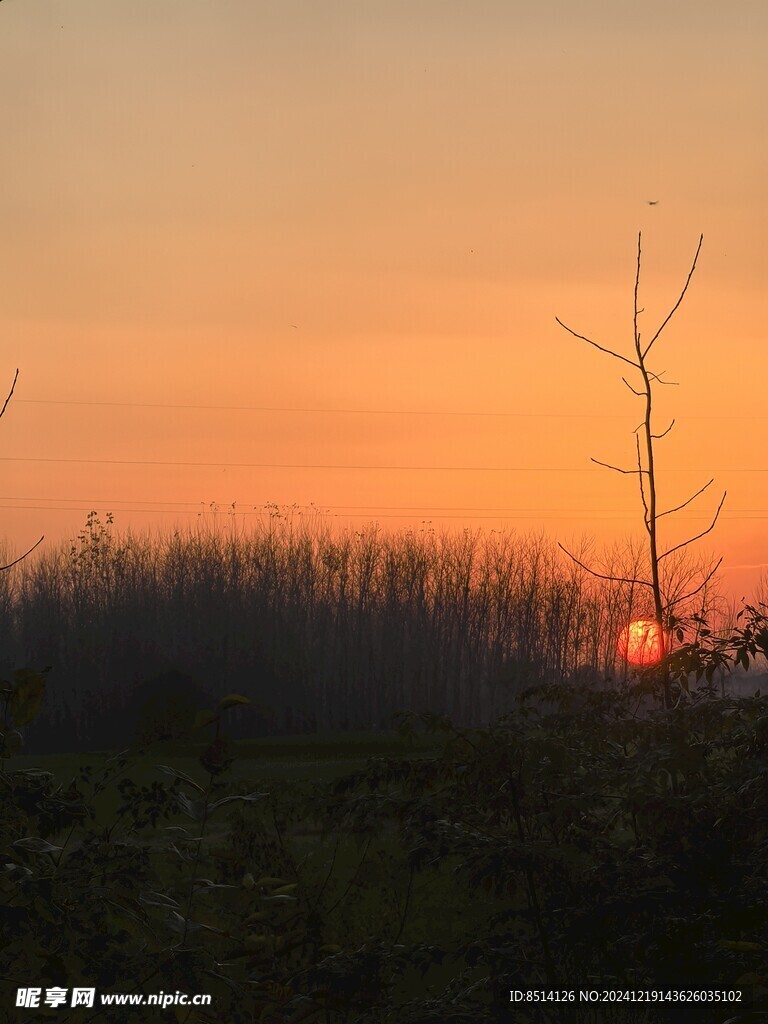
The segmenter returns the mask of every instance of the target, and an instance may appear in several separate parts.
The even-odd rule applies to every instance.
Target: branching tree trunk
[[[638,305],[641,264],[641,233],[638,233],[633,322],[634,344],[634,359],[622,355],[573,330],[556,317],[558,324],[575,337],[629,365],[640,374],[640,386],[636,387],[623,376],[623,381],[630,391],[644,401],[644,418],[635,431],[637,469],[626,469],[593,459],[596,464],[622,474],[637,475],[643,511],[643,521],[647,536],[651,579],[629,578],[600,574],[591,569],[560,544],[561,549],[575,562],[595,577],[615,582],[624,582],[648,588],[652,595],[654,614],[660,637],[660,672],[665,708],[672,705],[671,683],[665,663],[667,652],[667,638],[675,624],[674,608],[703,590],[713,577],[722,561],[722,557],[693,591],[672,597],[664,591],[660,567],[662,560],[704,536],[714,528],[726,497],[725,490],[708,529],[664,551],[660,551],[658,521],[663,517],[682,510],[713,483],[712,479],[680,505],[658,512],[654,442],[666,436],[675,424],[674,418],[663,432],[654,434],[652,422],[653,400],[653,384],[675,386],[676,382],[663,380],[664,372],[656,373],[649,370],[646,361],[653,346],[683,301],[696,267],[703,240],[701,235],[685,284],[676,302],[649,341],[643,345],[638,327],[638,315],[644,311]]]

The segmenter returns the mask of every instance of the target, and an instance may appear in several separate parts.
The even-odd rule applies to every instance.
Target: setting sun
[[[632,622],[621,632],[618,643],[618,654],[629,663],[638,666],[648,666],[658,663],[662,656],[662,649],[669,649],[669,638],[664,646],[662,640],[662,632],[658,624],[652,620],[637,620]]]

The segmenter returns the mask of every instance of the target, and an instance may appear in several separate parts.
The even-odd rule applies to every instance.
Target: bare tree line
[[[123,744],[135,686],[169,668],[192,675],[210,692],[235,691],[253,698],[257,713],[236,717],[233,735],[387,726],[391,713],[405,708],[445,713],[461,723],[485,723],[506,709],[514,691],[540,680],[567,681],[578,669],[620,683],[627,671],[616,660],[616,637],[630,618],[652,613],[646,590],[631,583],[646,566],[641,546],[629,544],[603,553],[606,575],[624,577],[624,582],[600,579],[563,555],[544,535],[470,531],[445,535],[428,530],[384,534],[377,526],[334,533],[320,517],[311,522],[274,515],[246,535],[205,530],[161,534],[117,535],[92,512],[78,540],[19,563],[0,576],[0,636],[4,662],[53,665],[40,735],[63,748]],[[667,563],[667,587],[684,592],[686,580],[703,568],[683,558]],[[709,587],[699,594],[696,609],[710,613],[717,594]],[[586,542],[578,552],[579,561],[597,556]]]

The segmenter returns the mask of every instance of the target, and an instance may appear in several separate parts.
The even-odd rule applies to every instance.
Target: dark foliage
[[[126,754],[114,756],[99,774],[85,767],[65,786],[43,769],[5,770],[0,775],[1,972],[13,996],[17,986],[89,985],[101,992],[211,993],[212,1008],[176,1008],[176,1019],[194,1024],[304,1021],[308,1024],[464,1024],[503,1021],[637,1024],[746,1022],[768,1012],[768,824],[767,697],[687,700],[675,708],[635,714],[642,692],[601,693],[551,685],[523,693],[515,709],[488,728],[457,728],[441,715],[402,715],[403,736],[429,729],[442,739],[436,756],[370,758],[365,768],[328,783],[270,783],[269,792],[244,792],[226,778],[234,751],[220,730],[220,715],[246,701],[233,693],[196,719],[199,726],[216,724],[216,736],[199,760],[198,779],[167,764],[157,765],[158,781],[142,787],[130,780]],[[549,1000],[510,1004],[510,990],[551,993],[595,991],[738,993],[738,1001],[586,1004]],[[6,727],[34,713],[42,677],[31,672],[5,687]],[[147,1021],[147,1008],[101,1008],[36,1011],[61,1021]],[[121,799],[109,820],[100,820],[93,801],[114,783]],[[230,811],[229,827],[211,846],[211,824]],[[11,998],[0,1004],[0,1022],[16,1021]],[[182,813],[188,825],[162,825]]]

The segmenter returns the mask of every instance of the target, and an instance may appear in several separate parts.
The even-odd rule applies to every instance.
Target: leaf
[[[264,911],[258,911],[250,915],[242,921],[243,926],[249,927],[256,924],[267,920],[271,915]]]
[[[721,940],[718,944],[721,948],[739,952],[761,952],[763,948],[762,944],[746,941]]]
[[[184,813],[194,820],[201,821],[205,810],[203,801],[196,801],[190,800],[185,793],[179,792],[177,795],[177,801]]]
[[[138,901],[130,897],[112,892],[104,901],[110,903],[119,909],[133,919],[143,923],[148,923],[148,915],[144,909]]]
[[[194,885],[200,887],[194,891],[201,891],[211,889],[227,888],[236,889],[241,886],[225,883],[216,883],[209,879],[205,878],[194,879]]]
[[[29,877],[32,873],[31,869],[25,866],[20,865],[13,862],[7,862],[3,865],[3,869],[7,874],[11,875],[19,873]]]
[[[224,934],[221,930],[204,924],[186,919],[173,910],[166,919],[166,924],[173,930],[183,935],[185,928],[187,932],[203,929],[220,934]]]
[[[166,765],[159,764],[154,766],[166,774],[185,782],[195,788],[198,792],[202,793],[204,792],[203,788],[188,775],[182,771]]]
[[[16,841],[11,845],[35,853],[51,853],[62,850],[62,847],[53,845],[38,837],[28,837]]]
[[[254,802],[269,797],[270,793],[253,793],[244,795],[231,795],[209,804],[209,812],[229,802],[241,800],[247,802]]]
[[[148,905],[164,907],[166,908],[170,906],[175,907],[179,906],[178,902],[165,894],[153,891],[149,891],[146,893],[140,893],[139,900]]]
[[[237,705],[251,704],[250,699],[237,694],[229,694],[221,699],[218,706],[219,710],[224,710]]]
[[[274,889],[272,895],[275,896],[291,894],[298,887],[298,883],[291,883],[284,886]]]
[[[170,915],[166,918],[166,922],[171,929],[180,934],[185,933],[186,919],[173,910]],[[190,931],[195,929],[195,924],[190,922],[188,930]]]

